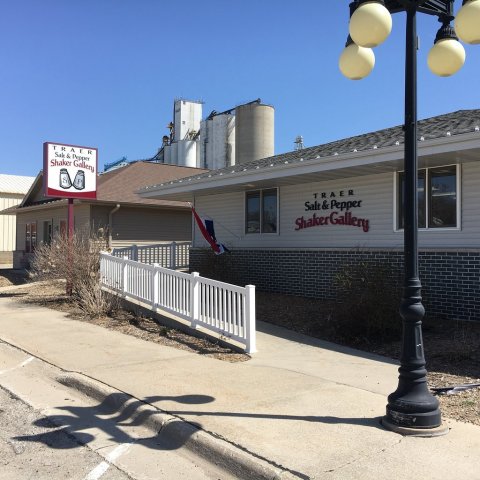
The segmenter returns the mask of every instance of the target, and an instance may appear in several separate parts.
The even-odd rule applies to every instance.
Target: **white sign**
[[[44,145],[44,192],[45,196],[53,197],[72,198],[85,198],[96,199],[96,183],[98,164],[98,152],[97,148],[46,142]]]

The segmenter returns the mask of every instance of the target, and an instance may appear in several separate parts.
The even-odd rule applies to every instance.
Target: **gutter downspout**
[[[117,212],[120,208],[121,204],[117,204],[115,208],[114,208],[109,212],[108,229],[108,249],[112,249],[112,236],[113,218],[113,214]]]

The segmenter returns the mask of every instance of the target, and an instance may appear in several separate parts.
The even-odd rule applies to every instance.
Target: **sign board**
[[[79,198],[96,199],[96,184],[98,165],[98,149],[91,147],[86,147],[73,145],[44,142],[44,168],[43,172],[44,178],[44,195],[48,197],[75,198]]]
[[[314,211],[313,215],[307,218],[303,215],[295,220],[295,231],[303,230],[308,228],[320,226],[333,225],[350,226],[359,228],[366,233],[370,230],[370,220],[363,217],[357,217],[358,214],[356,209],[362,208],[363,200],[355,199],[355,191],[351,189],[317,193],[313,193],[314,201],[306,201],[303,209],[307,212]]]

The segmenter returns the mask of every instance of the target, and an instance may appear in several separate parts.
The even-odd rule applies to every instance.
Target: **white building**
[[[0,211],[19,204],[29,190],[35,179],[35,177],[0,174]],[[16,228],[16,220],[15,216],[9,215],[0,215],[0,264],[5,265],[11,265],[13,261],[13,250],[15,250]]]
[[[151,186],[140,194],[145,197],[193,202],[199,214],[213,218],[218,241],[226,245],[230,253],[214,257],[198,229],[194,230],[193,247],[190,253],[191,269],[208,276],[220,271],[222,262],[229,277],[221,280],[242,284],[254,284],[261,290],[324,298],[336,298],[335,279],[341,266],[365,260],[389,266],[394,273],[402,270],[404,237],[402,221],[403,196],[404,133],[400,126],[250,162],[160,186]],[[418,127],[419,173],[418,177],[420,274],[428,312],[453,318],[480,320],[480,110],[465,110],[420,121]]]

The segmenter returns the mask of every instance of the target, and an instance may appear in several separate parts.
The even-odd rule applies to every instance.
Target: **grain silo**
[[[220,113],[212,112],[207,119],[201,122],[200,135],[200,161],[199,166],[212,170],[224,168],[235,164],[235,117],[232,113],[233,109],[226,112]]]
[[[274,110],[273,106],[262,104],[260,98],[254,102],[238,106],[235,110],[235,160],[236,164],[242,163],[263,158],[269,157],[274,155]]]
[[[164,149],[163,163],[167,164],[171,164],[171,145],[166,145],[163,147]]]
[[[197,148],[196,146],[197,142],[193,140],[183,140],[178,142],[177,143],[177,165],[186,167],[190,167],[197,168]]]

